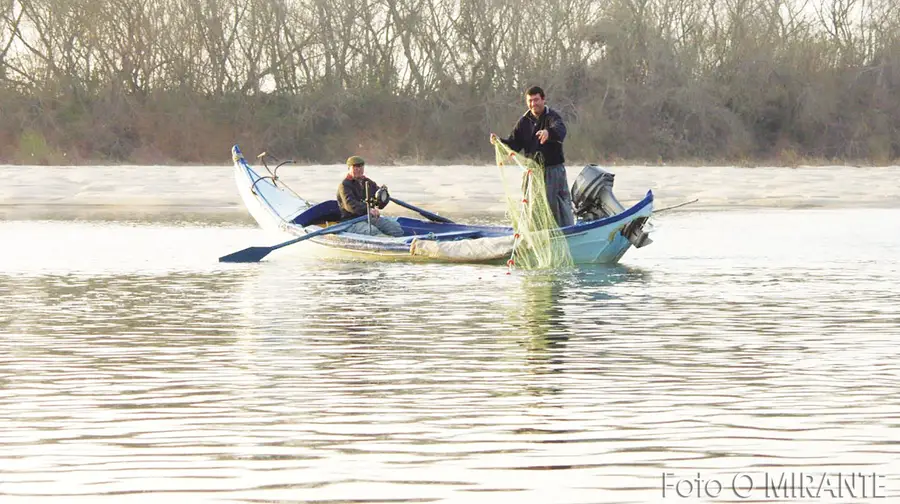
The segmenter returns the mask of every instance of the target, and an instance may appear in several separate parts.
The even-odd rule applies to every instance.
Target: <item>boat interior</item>
[[[486,226],[477,226],[432,222],[398,216],[397,220],[404,232],[404,236],[408,241],[414,238],[442,241],[509,235],[510,228]],[[326,227],[340,222],[340,210],[336,200],[327,200],[312,206],[295,217],[291,222],[296,225],[304,227],[312,225]]]

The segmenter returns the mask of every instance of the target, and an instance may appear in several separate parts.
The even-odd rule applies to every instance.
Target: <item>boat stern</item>
[[[581,264],[612,264],[618,262],[633,244],[637,249],[653,242],[644,227],[653,212],[653,191],[648,191],[645,197],[639,202],[620,213],[601,219],[579,223],[564,230],[574,262]]]

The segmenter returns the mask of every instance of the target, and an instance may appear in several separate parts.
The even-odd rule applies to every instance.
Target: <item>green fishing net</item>
[[[507,214],[512,223],[516,238],[509,266],[529,270],[565,268],[574,265],[565,237],[559,229],[551,211],[547,200],[543,165],[512,150],[500,141],[494,142],[496,161],[501,173],[507,205]]]

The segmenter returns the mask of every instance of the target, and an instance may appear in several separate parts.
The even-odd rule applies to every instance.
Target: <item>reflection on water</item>
[[[298,247],[257,265],[219,265],[215,257],[251,244],[266,243],[257,231],[246,228],[148,224],[29,222],[0,222],[0,238],[19,247],[0,250],[0,475],[2,502],[157,502],[161,499],[192,502],[456,501],[461,502],[662,502],[662,472],[691,477],[699,472],[729,482],[736,472],[864,471],[888,475],[885,493],[895,499],[900,490],[896,418],[900,415],[897,333],[900,326],[900,220],[896,211],[866,211],[688,214],[663,219],[653,246],[627,254],[623,265],[582,267],[568,272],[507,272],[500,266],[349,262],[309,259]]]
[[[621,265],[607,266],[581,265],[570,271],[540,272],[521,272],[520,291],[514,295],[515,303],[510,319],[515,320],[528,338],[526,342],[529,353],[529,362],[537,368],[542,364],[547,364],[546,369],[536,369],[535,372],[561,372],[553,365],[562,364],[567,340],[579,333],[576,321],[591,324],[591,332],[602,335],[604,325],[611,324],[603,318],[604,304],[617,298],[606,287],[625,282],[639,289],[644,279],[641,269]],[[585,312],[578,314],[580,307],[591,307]]]

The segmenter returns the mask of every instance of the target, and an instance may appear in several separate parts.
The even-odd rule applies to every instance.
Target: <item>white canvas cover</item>
[[[487,261],[501,259],[508,259],[511,255],[514,243],[514,236],[507,236],[447,241],[439,241],[415,238],[410,245],[410,255],[423,256],[430,258],[451,261]]]

